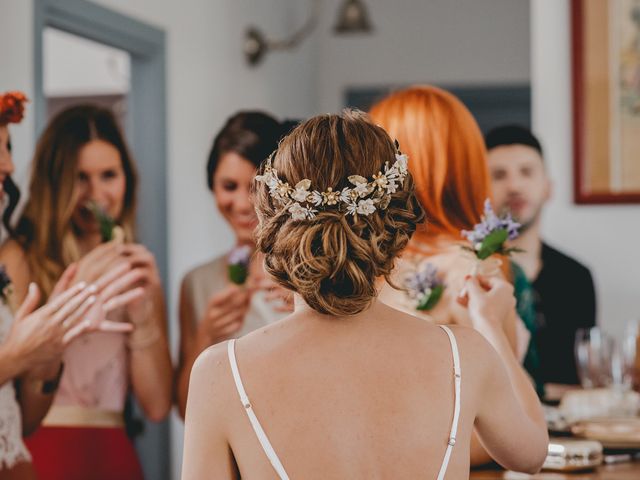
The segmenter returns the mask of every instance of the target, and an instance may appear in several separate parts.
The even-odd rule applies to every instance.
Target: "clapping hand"
[[[132,269],[128,264],[123,263],[105,273],[92,284],[82,281],[70,286],[77,272],[77,265],[72,265],[64,272],[53,291],[49,301],[43,307],[37,308],[41,294],[35,282],[29,285],[27,296],[17,311],[10,331],[5,341],[12,348],[24,370],[30,370],[49,363],[59,361],[67,345],[82,334],[93,331],[126,332],[133,330],[132,325],[120,322],[112,322],[106,319],[106,315],[115,308],[125,305],[142,295],[142,289],[132,287],[139,279],[141,272]]]

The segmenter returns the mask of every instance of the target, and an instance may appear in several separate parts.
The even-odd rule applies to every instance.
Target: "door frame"
[[[168,286],[168,235],[166,115],[166,36],[163,30],[91,2],[83,0],[34,0],[34,110],[36,138],[40,135],[46,124],[46,102],[43,89],[43,32],[46,27],[51,27],[126,51],[131,55],[131,89],[128,97],[126,133],[140,173],[137,231],[140,241],[154,253],[163,283]],[[159,424],[145,422],[145,433],[136,440],[136,446],[147,478],[164,479],[169,477],[169,427],[166,421]]]

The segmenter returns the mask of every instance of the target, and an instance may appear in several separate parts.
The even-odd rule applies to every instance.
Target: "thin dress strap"
[[[453,358],[454,372],[454,387],[455,391],[454,406],[454,411],[448,443],[443,462],[437,478],[437,480],[443,480],[445,476],[452,452],[453,447],[455,444],[460,412],[461,371],[459,353],[457,343],[454,334],[447,326],[439,325],[446,333],[449,339],[451,346]]]
[[[290,480],[285,470],[253,410],[253,409],[245,390],[241,379],[237,364],[235,352],[235,338],[228,342],[228,355],[234,380],[240,399],[255,433],[267,457],[281,480]]]

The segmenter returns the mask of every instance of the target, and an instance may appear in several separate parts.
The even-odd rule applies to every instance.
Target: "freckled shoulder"
[[[195,362],[191,372],[189,387],[189,398],[194,394],[206,401],[211,405],[213,403],[221,407],[228,405],[228,402],[235,400],[237,396],[234,385],[227,353],[227,342],[222,342],[206,349],[199,355]]]

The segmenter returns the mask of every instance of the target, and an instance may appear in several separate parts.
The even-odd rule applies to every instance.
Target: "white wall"
[[[130,87],[130,58],[127,52],[56,29],[47,26],[43,33],[43,88],[45,97],[89,95],[127,94]]]
[[[591,268],[595,278],[599,307],[598,323],[620,335],[627,320],[640,317],[640,205],[614,206],[576,206],[572,200],[573,171],[572,166],[571,72],[570,67],[570,20],[568,0],[532,0],[531,5],[531,54],[533,124],[544,145],[550,174],[554,181],[554,196],[545,214],[544,223],[544,235],[550,242],[575,255]]]
[[[33,23],[33,6],[32,1],[16,0],[3,0],[0,9],[0,49],[0,93],[9,90],[23,90],[29,98],[33,98],[33,32],[31,27]],[[25,117],[20,125],[9,125],[13,146],[13,158],[16,165],[16,171],[14,177],[20,184],[26,180],[27,168],[33,151],[33,133],[35,126],[34,119],[31,113],[31,106],[27,104]]]
[[[329,35],[340,1],[325,2],[320,31],[320,53],[318,69],[318,105],[320,113],[335,111],[344,106],[344,87],[349,86],[405,85],[412,83],[431,83],[443,85],[529,83],[529,0],[366,0],[374,29],[373,35],[346,37]]]

